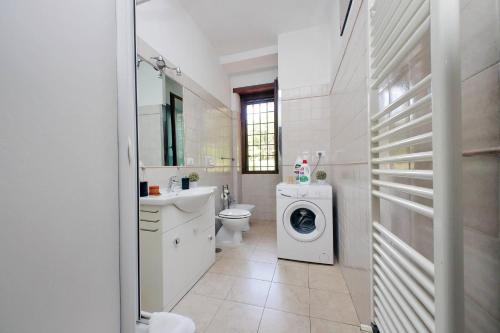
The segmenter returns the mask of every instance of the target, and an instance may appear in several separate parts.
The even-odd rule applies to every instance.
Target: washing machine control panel
[[[278,186],[277,189],[276,193],[277,197],[292,198],[297,198],[298,196],[297,189],[296,187],[292,187]]]
[[[277,197],[289,198],[310,199],[328,199],[332,198],[332,187],[329,185],[321,185],[313,184],[309,185],[287,184],[282,183],[277,186],[277,192],[276,190]]]

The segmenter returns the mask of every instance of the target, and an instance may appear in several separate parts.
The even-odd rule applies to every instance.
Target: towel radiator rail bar
[[[461,121],[460,117],[461,99],[459,22],[460,6],[459,0],[368,0],[369,69],[368,82],[369,127],[370,209],[371,231],[370,245],[371,257],[371,318],[382,332],[419,332],[459,333],[464,331],[463,274],[463,224],[461,218]],[[433,220],[433,261],[427,259],[380,223],[382,200]],[[430,48],[430,72],[396,99],[381,107],[379,95],[390,81],[394,72],[407,64],[407,58],[417,49],[428,44]],[[500,153],[500,146],[463,152],[463,156]],[[432,202],[428,205],[422,203],[422,198]],[[385,205],[384,209],[394,207]]]

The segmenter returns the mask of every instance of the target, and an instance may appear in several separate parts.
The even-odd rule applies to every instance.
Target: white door
[[[285,209],[282,222],[285,230],[291,237],[299,241],[308,242],[318,239],[324,232],[326,225],[326,220],[324,215],[320,208],[315,204],[309,201],[301,200],[292,203]]]

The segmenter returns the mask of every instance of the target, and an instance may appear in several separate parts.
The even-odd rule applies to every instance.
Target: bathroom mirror
[[[140,58],[137,67],[137,93],[138,113],[137,117],[138,131],[139,159],[146,166],[184,166],[184,131],[183,108],[183,87],[178,83],[164,74],[144,59]]]

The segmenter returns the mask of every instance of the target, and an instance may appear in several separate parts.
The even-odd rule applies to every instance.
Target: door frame
[[[119,247],[119,255],[120,313],[120,333],[135,333],[137,322],[140,318],[139,298],[138,235],[138,157],[137,120],[136,76],[136,61],[135,0],[129,0],[123,1],[115,0],[116,7],[117,71],[118,131],[118,176],[119,196],[118,200],[119,210]]]

